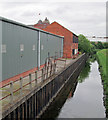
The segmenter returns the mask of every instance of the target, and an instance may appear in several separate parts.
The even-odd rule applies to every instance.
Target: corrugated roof
[[[13,24],[24,27],[30,29],[39,31],[49,34],[60,37],[64,38],[64,36],[56,35],[52,33],[46,31],[36,28],[29,26],[26,25],[12,20],[5,18],[0,16],[0,21],[2,21]]]

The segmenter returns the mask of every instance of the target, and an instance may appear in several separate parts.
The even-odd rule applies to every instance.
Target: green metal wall
[[[6,53],[4,53],[2,54],[3,58],[2,64],[3,68],[2,67],[3,75],[3,80],[16,75],[29,70],[35,67],[37,67],[37,37],[38,31],[31,30],[23,27],[12,24],[6,23],[7,22],[2,22],[2,36],[3,42],[1,43],[6,45]],[[24,51],[20,51],[20,45],[23,44],[24,46]],[[34,51],[33,52],[32,48],[34,44],[36,46],[36,50]]]
[[[48,56],[48,52],[50,57],[51,56],[55,56],[55,52],[59,53],[60,56],[60,51],[64,52],[63,51],[63,39],[61,38],[56,37],[58,36],[52,36],[52,35],[41,32],[40,35],[40,63],[41,65],[45,63],[45,60]],[[60,57],[59,55],[58,57]]]
[[[35,67],[39,66],[45,63],[46,56],[47,58],[48,56],[48,52],[50,52],[50,55],[53,56],[56,54],[54,53],[60,51],[63,46],[61,47],[63,41],[63,37],[57,36],[47,32],[45,32],[41,30],[30,27],[27,26],[13,21],[8,20],[3,18],[2,20],[0,17],[0,22],[2,25],[2,45],[6,45],[6,52],[1,54],[3,59],[2,62],[2,80],[4,80],[19,74],[34,68]],[[24,50],[22,51],[21,52],[20,47],[23,43],[24,47]],[[33,46],[35,45],[35,50],[33,50]],[[39,47],[39,43],[40,41],[40,47]],[[39,55],[40,54],[40,60],[39,57],[38,59]],[[39,36],[39,31],[40,33],[40,37]],[[40,49],[40,52],[39,54],[39,50]],[[41,39],[39,41],[39,38]],[[39,59],[40,61],[39,63]]]

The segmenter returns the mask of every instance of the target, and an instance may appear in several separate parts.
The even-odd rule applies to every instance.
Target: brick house
[[[56,22],[54,22],[50,24],[45,28],[43,30],[50,32],[54,34],[64,36],[63,51],[63,56],[66,57],[67,55],[67,58],[75,58],[78,54],[78,36],[73,33],[74,32],[69,31],[69,30],[58,23]]]

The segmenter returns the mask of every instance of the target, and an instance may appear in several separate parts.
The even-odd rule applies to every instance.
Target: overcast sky
[[[78,35],[81,34],[83,34],[87,36],[94,36],[92,35],[99,36],[106,36],[106,0],[86,0],[86,3],[84,0],[79,2],[79,0],[64,0],[66,1],[60,0],[56,0],[53,2],[50,0],[44,1],[46,0],[17,0],[1,0],[0,5],[0,16],[8,18],[15,21],[29,25],[37,23],[39,19],[44,20],[46,16],[49,20],[51,22],[55,21],[59,23],[65,27]],[[40,12],[40,16],[39,14]]]

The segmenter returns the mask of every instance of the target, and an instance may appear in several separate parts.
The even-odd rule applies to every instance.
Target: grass
[[[97,52],[97,59],[99,64],[99,68],[101,73],[102,80],[104,88],[105,99],[105,103],[107,118],[108,116],[108,49],[104,49]]]
[[[105,49],[98,51],[97,54],[99,62],[100,66],[101,65],[103,73],[103,75],[107,76],[107,72],[108,66],[107,67],[108,61],[107,62],[108,56],[108,49]]]
[[[107,91],[106,91],[108,95],[108,88],[107,90],[108,86],[107,88],[108,84],[108,49],[104,49],[97,52],[97,57],[99,65],[99,67],[101,74],[103,82],[107,85],[103,86],[105,87]]]

